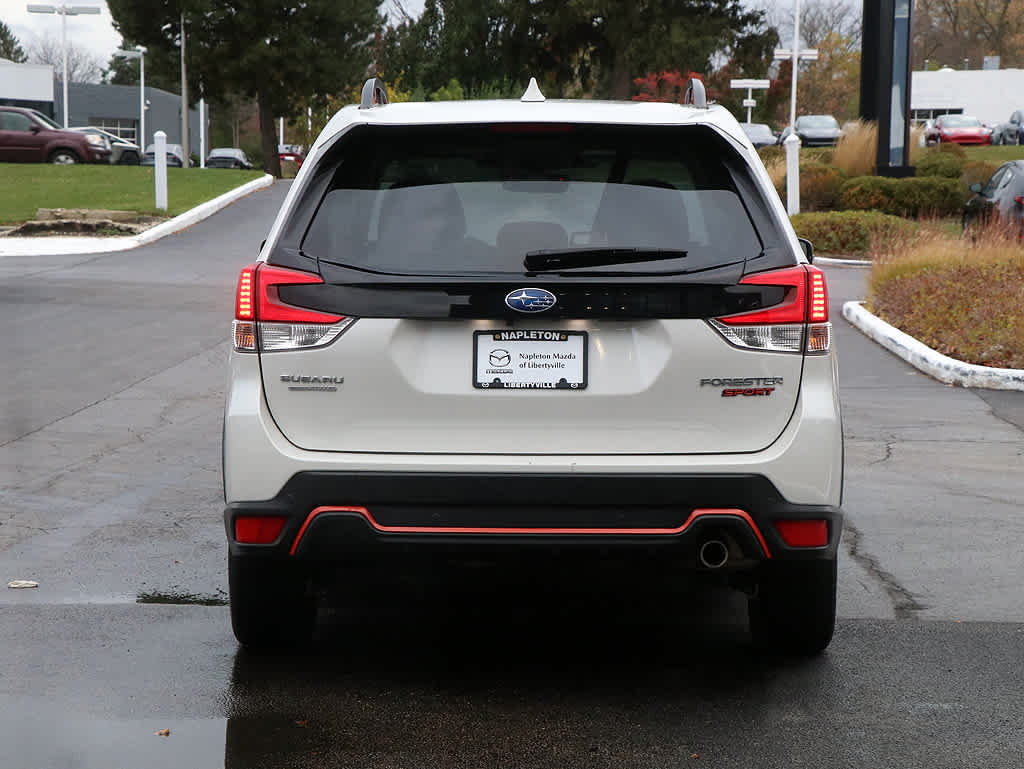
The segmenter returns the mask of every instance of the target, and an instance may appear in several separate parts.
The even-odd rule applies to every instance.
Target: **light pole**
[[[800,199],[799,188],[799,156],[800,140],[795,131],[797,86],[799,63],[801,59],[816,60],[818,56],[817,49],[799,50],[800,0],[794,0],[794,37],[792,49],[776,49],[774,59],[792,59],[792,83],[789,128],[790,133],[783,142],[786,151],[787,183],[787,211],[791,216],[799,212]]]
[[[184,158],[184,167],[188,169],[190,156],[189,133],[188,94],[186,63],[186,32],[184,11],[180,15],[180,57],[181,79],[181,109],[182,143]]]
[[[66,130],[69,125],[68,82],[66,28],[66,17],[80,15],[99,15],[102,9],[98,6],[81,6],[28,4],[27,8],[28,12],[33,13],[57,14],[61,16],[62,77],[63,85],[63,125]]]
[[[139,143],[141,154],[145,152],[146,141],[145,122],[145,80],[144,55],[147,50],[145,46],[137,45],[134,50],[116,50],[115,54],[126,58],[133,59],[138,58],[140,63],[140,115],[138,145]]]

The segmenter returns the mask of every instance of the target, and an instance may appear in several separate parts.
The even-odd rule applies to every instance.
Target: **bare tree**
[[[859,48],[862,36],[862,7],[855,5],[848,0],[810,0],[801,9],[801,35],[805,44],[811,47],[818,47],[830,34],[849,41],[852,48]]]
[[[1024,61],[1024,0],[917,0],[915,5],[913,61],[915,68],[922,67],[925,60],[929,60],[931,66],[944,64],[958,68],[965,59],[972,67],[979,68],[984,56],[995,55],[1000,57],[1002,67],[1020,67]]]
[[[831,34],[850,41],[852,47],[859,48],[862,37],[862,3],[858,0],[802,0],[800,18],[801,44],[811,47],[817,47]],[[792,44],[793,24],[793,3],[789,0],[761,0],[752,6],[765,10],[769,23],[778,29],[784,45],[788,47]]]
[[[100,83],[104,70],[104,61],[98,56],[69,42],[67,46],[67,67],[69,82],[94,83]],[[50,65],[54,67],[55,77],[60,81],[63,76],[63,50],[60,42],[46,36],[38,43],[31,47],[29,58],[32,63]]]

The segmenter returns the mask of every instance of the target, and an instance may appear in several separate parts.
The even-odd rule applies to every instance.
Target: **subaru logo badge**
[[[505,298],[505,303],[509,308],[519,312],[528,313],[536,313],[544,311],[554,306],[556,302],[556,298],[554,294],[544,289],[536,288],[522,288],[510,292]]]

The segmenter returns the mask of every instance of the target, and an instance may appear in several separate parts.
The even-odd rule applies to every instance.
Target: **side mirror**
[[[969,190],[974,193],[981,193],[983,186],[979,183],[974,183],[969,186]]]
[[[36,134],[40,133],[42,129],[38,124],[33,124],[30,129],[30,133]]]
[[[810,240],[803,238],[798,238],[800,244],[804,254],[809,263],[813,263],[814,257],[813,246]]]

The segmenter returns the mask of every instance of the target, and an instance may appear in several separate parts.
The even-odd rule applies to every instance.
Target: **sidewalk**
[[[131,249],[150,243],[187,228],[211,216],[231,204],[255,191],[268,187],[274,183],[274,177],[268,174],[210,200],[174,218],[153,227],[137,235],[110,237],[73,236],[11,237],[0,237],[0,256],[34,256],[103,253]]]

